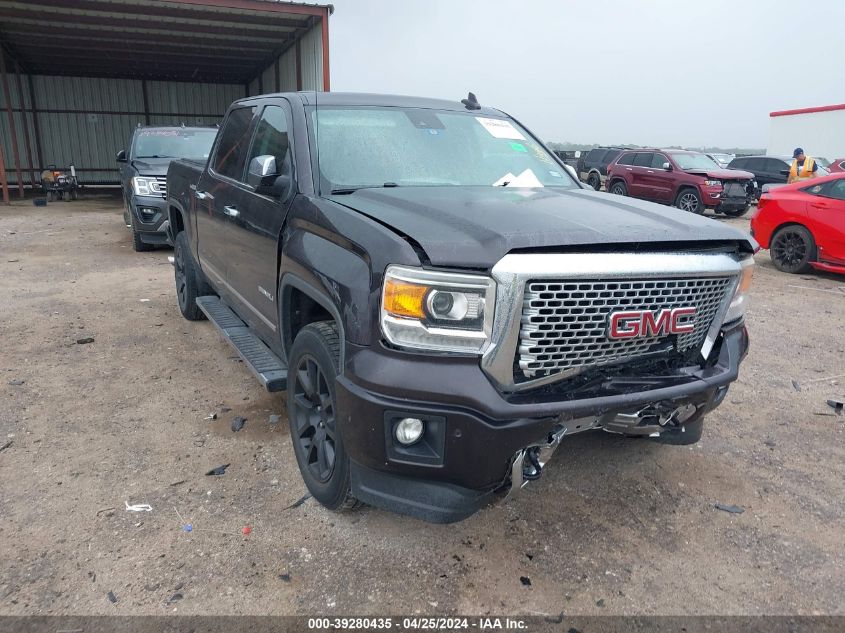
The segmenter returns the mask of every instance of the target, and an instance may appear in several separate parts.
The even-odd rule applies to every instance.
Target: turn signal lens
[[[424,306],[424,299],[429,287],[407,283],[395,279],[387,278],[384,292],[384,310],[391,315],[421,319],[425,317]]]
[[[748,265],[743,268],[740,280],[738,286],[737,290],[737,294],[745,294],[750,289],[752,281],[754,269],[754,265]]]

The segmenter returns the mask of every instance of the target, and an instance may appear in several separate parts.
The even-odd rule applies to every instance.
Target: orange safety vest
[[[791,165],[789,177],[790,181],[801,180],[811,178],[813,175],[814,160],[806,156],[800,174],[798,172],[798,163],[797,159],[793,159],[792,165]]]

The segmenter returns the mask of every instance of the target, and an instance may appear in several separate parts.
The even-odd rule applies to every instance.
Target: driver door
[[[245,185],[238,190],[238,197],[232,204],[229,219],[231,265],[228,271],[229,282],[236,293],[235,301],[239,304],[238,314],[270,344],[278,340],[277,283],[277,245],[292,198],[288,193],[297,190],[293,182],[282,192],[258,185],[254,176],[249,173],[255,158],[273,156],[277,175],[292,176],[292,134],[290,129],[291,113],[287,101],[280,99],[275,102],[268,102],[261,111],[245,160]]]

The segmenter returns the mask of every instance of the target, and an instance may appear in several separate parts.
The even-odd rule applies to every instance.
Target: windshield
[[[689,153],[669,153],[682,170],[701,169],[705,170],[712,169],[720,169],[720,166],[712,159],[705,154]]]
[[[322,193],[348,193],[362,187],[407,186],[487,186],[538,187],[549,186],[579,188],[559,162],[514,121],[501,117],[492,118],[469,113],[413,108],[379,107],[322,106],[311,112],[317,141]]]
[[[821,166],[826,168],[830,166],[830,161],[827,159],[823,157],[815,157],[815,161],[821,165]]]
[[[216,135],[217,129],[141,129],[136,135],[134,147],[133,159],[156,158],[182,158],[198,160],[206,160]]]

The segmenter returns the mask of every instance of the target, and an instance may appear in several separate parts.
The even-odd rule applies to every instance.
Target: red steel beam
[[[24,197],[24,192],[20,156],[18,147],[16,125],[14,116],[12,110],[11,97],[6,66],[4,49],[0,46],[0,80],[2,80],[2,85],[5,101],[5,106],[8,118],[12,148],[13,158],[14,162],[18,188],[20,198]]]
[[[27,116],[27,111],[25,108],[25,104],[23,88],[19,63],[15,60],[16,85],[21,108],[23,124],[23,128],[27,161],[30,166],[29,170],[30,174],[30,183],[33,190],[35,189],[37,179],[36,172],[32,167],[33,162],[32,153]]]
[[[229,59],[224,63],[215,61],[208,58],[174,54],[160,55],[151,52],[132,56],[120,57],[115,55],[107,56],[95,51],[90,53],[86,52],[73,54],[73,62],[89,61],[98,66],[113,66],[119,69],[149,65],[161,64],[167,68],[176,67],[207,67],[215,71],[224,69],[236,72],[253,70],[258,64],[247,60]],[[69,56],[51,52],[33,52],[21,57],[31,65],[45,65],[63,66],[60,61],[65,59]]]
[[[115,53],[134,56],[155,53],[173,56],[208,59],[212,60],[217,59],[232,60],[232,52],[213,49],[207,52],[202,50],[192,49],[182,45],[168,45],[164,43],[151,44],[153,48],[141,46],[112,44],[101,42],[86,41],[82,44],[87,52],[94,52],[103,53],[111,56]],[[13,42],[9,40],[9,44],[23,57],[29,56],[27,51],[31,50],[66,57],[70,55],[76,55],[80,46],[79,42],[74,46],[53,42],[38,42],[34,41],[20,42]],[[247,51],[239,51],[235,54],[241,60],[250,60],[256,64],[262,61],[268,53],[266,49]]]
[[[282,2],[268,2],[261,0],[163,0],[164,2],[181,4],[200,5],[206,7],[228,8],[261,12],[273,12],[302,15],[312,15],[319,16],[328,11],[328,6],[313,5],[299,5]]]
[[[321,21],[322,49],[323,53],[322,57],[323,83],[323,90],[327,92],[330,91],[330,82],[329,49],[329,37],[328,20],[330,11],[328,7],[324,7]]]
[[[234,73],[226,74],[206,72],[191,72],[181,71],[159,74],[129,69],[123,69],[119,71],[94,67],[90,65],[63,65],[61,69],[52,68],[48,66],[38,67],[33,65],[29,68],[34,75],[79,77],[113,79],[139,79],[144,78],[160,81],[176,81],[188,83],[214,83],[242,85],[249,77],[243,73]]]
[[[260,15],[233,12],[203,11],[207,7],[191,8],[184,8],[169,6],[165,3],[122,4],[110,3],[106,4],[99,0],[49,0],[50,9],[63,8],[80,11],[92,12],[119,13],[126,15],[154,16],[187,20],[221,20],[230,23],[254,24],[264,26],[271,22],[276,25],[298,27],[300,20],[293,18],[287,18],[274,11],[262,11]]]

